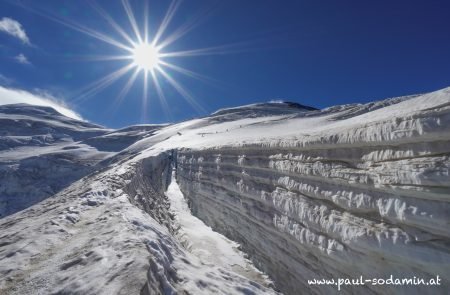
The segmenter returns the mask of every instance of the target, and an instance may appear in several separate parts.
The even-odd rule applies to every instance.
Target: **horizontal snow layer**
[[[295,294],[297,289],[308,288],[319,294],[323,294],[327,287],[313,287],[306,284],[306,279],[348,277],[382,277],[387,274],[393,274],[398,277],[411,276],[431,277],[438,274],[447,280],[450,270],[449,223],[450,205],[448,201],[449,186],[448,177],[449,165],[448,156],[442,154],[441,148],[450,146],[450,142],[434,144],[419,144],[407,147],[417,150],[421,147],[428,147],[426,154],[413,159],[404,156],[404,146],[360,149],[307,150],[253,149],[249,150],[223,149],[204,151],[181,151],[178,157],[178,179],[181,189],[190,200],[194,214],[219,231],[240,242],[269,275],[273,277],[280,289],[288,294]],[[401,288],[405,292],[424,292],[427,288]],[[388,291],[382,288],[368,287],[373,292],[383,293]],[[373,154],[390,156],[375,161]],[[399,288],[393,288],[388,292],[397,293]]]
[[[206,223],[241,244],[257,264],[274,279],[278,288],[287,294],[297,294],[299,290],[309,289],[311,293],[322,294],[336,291],[335,287],[307,285],[307,279],[334,278],[383,278],[391,274],[398,278],[415,277],[431,278],[438,275],[445,281],[443,288],[434,287],[432,292],[445,294],[450,281],[450,176],[450,100],[449,89],[431,94],[388,102],[380,106],[361,106],[350,111],[345,107],[318,115],[311,112],[302,117],[270,122],[270,118],[251,126],[252,132],[232,139],[232,134],[248,127],[248,125],[228,126],[224,140],[217,142],[204,138],[196,140],[209,148],[202,148],[194,142],[180,143],[184,148],[178,152],[178,182],[183,193],[188,197],[194,213]],[[381,294],[416,293],[429,293],[430,286],[396,287],[366,286],[347,288],[344,292],[360,292]],[[219,125],[206,128],[226,128]],[[298,124],[294,133],[294,123]]]

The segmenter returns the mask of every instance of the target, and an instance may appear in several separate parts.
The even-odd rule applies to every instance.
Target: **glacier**
[[[11,294],[272,294],[335,294],[448,294],[450,280],[450,160],[450,87],[430,93],[394,98],[370,103],[336,106],[320,110],[294,103],[270,102],[220,110],[205,117],[167,125],[138,125],[116,130],[65,117],[50,108],[26,105],[0,105],[0,293]],[[391,275],[397,278],[442,278],[441,286],[393,286],[385,285],[343,286],[339,292],[335,285],[310,285],[307,280],[349,278],[385,278]]]

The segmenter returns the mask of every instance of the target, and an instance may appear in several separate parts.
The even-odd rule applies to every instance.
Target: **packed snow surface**
[[[20,105],[0,107],[0,250],[0,293],[13,294],[193,294],[253,294],[276,293],[271,287],[286,294],[329,294],[338,292],[336,286],[307,284],[310,279],[367,278],[385,278],[392,274],[398,278],[417,277],[427,279],[440,275],[442,286],[385,286],[381,285],[345,286],[339,292],[345,294],[448,294],[450,272],[450,87],[427,94],[389,99],[372,103],[337,106],[321,110],[290,103],[265,103],[221,110],[206,117],[169,125],[144,125],[115,130],[67,118],[48,108]],[[176,178],[170,179],[174,167]]]

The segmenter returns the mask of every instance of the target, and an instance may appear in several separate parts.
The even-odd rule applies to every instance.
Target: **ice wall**
[[[440,275],[443,287],[419,286],[404,287],[372,285],[356,287],[343,287],[342,293],[389,294],[447,293],[450,271],[450,230],[449,226],[450,206],[449,156],[450,152],[448,107],[441,106],[415,116],[394,118],[341,130],[337,133],[301,141],[283,141],[206,149],[185,149],[179,151],[177,179],[184,194],[188,197],[194,214],[218,231],[239,242],[258,265],[274,279],[279,289],[287,294],[298,294],[299,290],[309,289],[308,293],[323,294],[337,291],[336,286],[312,286],[307,284],[307,279],[366,278],[388,278],[391,274],[396,278],[421,277],[427,279]]]

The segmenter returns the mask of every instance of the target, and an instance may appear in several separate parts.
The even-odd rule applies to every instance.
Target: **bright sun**
[[[159,51],[156,47],[151,44],[147,43],[140,43],[135,46],[132,53],[133,60],[133,64],[140,69],[147,71],[151,71],[155,69],[159,65],[160,61],[160,55]]]
[[[143,76],[142,103],[142,115],[143,121],[147,120],[148,99],[151,90],[158,97],[166,116],[170,119],[170,108],[163,90],[163,86],[169,85],[200,113],[205,113],[204,109],[184,86],[173,76],[173,72],[189,77],[205,81],[211,81],[210,78],[179,66],[173,58],[182,57],[189,57],[224,53],[233,46],[227,45],[176,51],[169,51],[170,45],[183,37],[200,23],[202,17],[209,15],[206,10],[184,23],[170,34],[166,32],[181,2],[177,0],[170,1],[169,7],[159,26],[150,31],[148,20],[149,9],[147,0],[144,1],[143,18],[143,25],[139,27],[129,0],[121,0],[122,5],[132,29],[131,33],[128,32],[117,23],[114,18],[95,1],[89,1],[89,5],[102,17],[106,20],[122,39],[115,39],[113,35],[106,34],[87,27],[81,24],[61,17],[47,16],[52,20],[73,29],[104,42],[124,51],[121,55],[103,55],[87,58],[101,61],[110,60],[119,60],[128,61],[123,66],[86,86],[78,96],[79,100],[93,95],[107,87],[125,75],[131,73],[123,87],[118,93],[114,103],[114,107],[118,106],[131,90],[139,74]],[[149,92],[150,81],[153,87]],[[161,81],[165,81],[165,85],[161,85]]]

